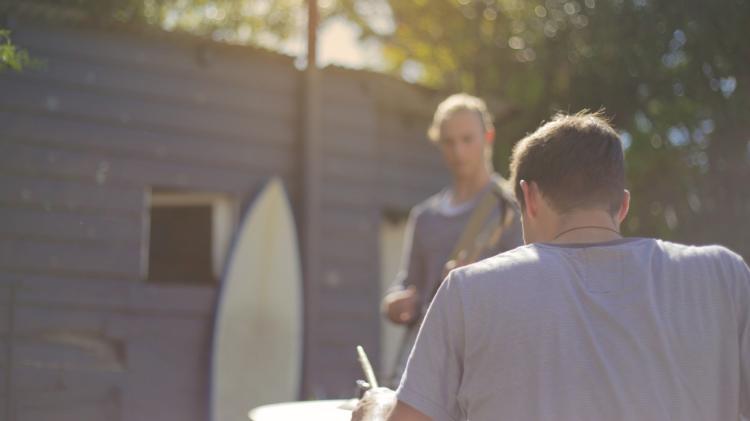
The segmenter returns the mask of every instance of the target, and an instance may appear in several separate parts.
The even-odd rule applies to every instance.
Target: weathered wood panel
[[[323,202],[331,206],[337,206],[345,208],[350,207],[359,209],[366,212],[379,204],[377,198],[373,196],[372,191],[368,191],[367,186],[338,183],[334,186],[332,182],[322,193]]]
[[[432,170],[424,170],[420,171],[413,168],[406,168],[402,165],[395,165],[391,163],[387,163],[381,167],[380,176],[380,182],[389,188],[396,187],[414,188],[420,191],[432,191],[437,192],[440,188],[444,187],[449,180],[446,173]]]
[[[9,207],[30,208],[49,210],[61,210],[86,212],[91,211],[104,212],[111,215],[136,215],[142,212],[145,192],[139,188],[132,188],[98,185],[73,178],[42,178],[27,174],[6,174],[0,168],[0,203]]]
[[[321,223],[323,230],[330,232],[342,231],[346,232],[350,232],[354,235],[361,235],[371,237],[377,234],[377,223],[379,216],[378,211],[372,209],[365,211],[355,208],[346,208],[338,207],[332,204],[325,204],[323,208]]]
[[[36,174],[53,178],[72,178],[89,182],[93,185],[111,185],[138,188],[142,188],[145,192],[149,186],[161,186],[190,187],[194,189],[208,189],[214,191],[236,191],[244,189],[248,184],[248,180],[264,178],[266,171],[252,171],[249,167],[211,166],[173,162],[165,162],[153,159],[124,158],[94,151],[76,151],[12,142],[0,142],[0,165],[4,171],[26,174]]]
[[[134,31],[106,31],[91,29],[80,29],[23,22],[14,28],[14,40],[25,47],[64,52],[75,57],[84,56],[102,62],[112,62],[138,73],[158,73],[202,80],[223,81],[226,85],[247,87],[257,91],[270,90],[276,92],[289,93],[294,90],[295,84],[290,82],[296,72],[292,64],[292,59],[269,53],[264,53],[236,47],[226,46],[187,37],[171,36],[167,34],[141,34]]]
[[[444,173],[445,169],[443,165],[442,160],[436,147],[430,144],[421,145],[405,142],[401,143],[392,141],[385,141],[381,143],[379,151],[382,162],[401,166],[405,169],[411,169],[417,172],[439,172]]]
[[[102,278],[87,280],[48,275],[5,274],[3,280],[15,286],[16,301],[30,307],[58,309],[62,308],[98,311],[116,312],[126,314],[147,314],[163,317],[180,317],[201,320],[212,315],[217,293],[215,288],[203,286],[164,286]]]
[[[211,329],[210,319],[188,319],[172,317],[155,317],[147,315],[127,316],[123,323],[127,323],[132,331],[131,340],[128,347],[129,369],[126,373],[128,385],[138,385],[138,387],[127,387],[123,395],[124,419],[131,420],[155,419],[182,420],[205,420],[207,412],[209,353]]]
[[[435,99],[405,85],[401,91],[388,87],[395,95],[384,103],[379,79],[355,72],[332,69],[324,80],[326,109],[323,119],[324,142],[326,150],[325,190],[322,197],[325,211],[322,223],[324,232],[323,257],[320,301],[325,310],[320,313],[318,345],[328,352],[319,352],[317,372],[330,393],[349,394],[351,381],[360,375],[358,366],[330,355],[348,355],[357,343],[365,344],[371,352],[371,358],[378,360],[380,282],[377,227],[384,211],[406,213],[409,208],[442,188],[448,180],[438,152],[427,140],[425,133],[432,110],[425,110],[422,104],[433,105]],[[355,110],[376,116],[375,121]],[[382,372],[389,368],[378,368]]]
[[[321,108],[321,115],[322,129],[323,133],[330,132],[341,132],[357,134],[358,135],[351,140],[364,143],[373,143],[374,137],[377,127],[377,121],[376,116],[372,107],[366,107],[361,104],[353,105],[345,103],[329,103],[323,102]]]
[[[190,135],[199,135],[210,138],[247,139],[248,116],[240,114],[235,115],[203,109],[183,104],[169,104],[151,100],[145,101],[141,98],[109,95],[99,92],[64,86],[54,83],[37,81],[32,83],[24,80],[13,80],[6,77],[0,79],[0,89],[4,93],[0,100],[0,108],[7,110],[19,110],[44,112],[88,119],[117,126],[129,126]],[[295,123],[289,116],[278,115],[272,118],[259,119],[255,122],[284,132]]]
[[[371,274],[365,273],[367,271],[378,272],[379,268],[375,261],[364,267],[356,262],[347,261],[333,257],[326,257],[324,256],[322,260],[322,286],[321,291],[332,291],[342,300],[350,299],[363,305],[369,306],[370,301],[376,298],[372,298],[362,291],[369,290],[369,282],[364,282],[371,278]]]
[[[112,420],[116,421],[121,420],[122,406],[120,400],[120,391],[115,388],[110,389],[97,387],[88,387],[80,390],[64,390],[48,392],[37,392],[31,395],[18,397],[14,407],[15,419],[19,421],[48,421]]]
[[[341,155],[335,152],[332,152],[326,155],[326,163],[323,169],[323,176],[328,180],[344,181],[361,185],[370,185],[378,182],[379,168],[377,162],[372,159],[366,159]]]
[[[158,70],[145,72],[145,69],[116,63],[109,63],[80,56],[78,52],[65,52],[32,48],[28,53],[45,60],[44,68],[37,70],[30,70],[23,73],[6,75],[9,80],[50,81],[63,85],[120,96],[130,96],[177,104],[190,104],[201,108],[256,117],[273,117],[294,111],[293,95],[279,96],[279,92],[266,86],[251,90],[238,88],[237,84],[228,84],[220,80],[211,80],[204,78],[185,78],[174,74],[162,73]]]
[[[141,281],[146,194],[153,187],[230,193],[243,205],[271,175],[283,175],[293,199],[298,195],[297,98],[300,78],[290,59],[275,59],[266,54],[247,54],[247,49],[217,47],[212,44],[86,29],[47,28],[30,25],[14,31],[14,40],[48,62],[46,70],[0,76],[0,245],[0,289],[4,295],[14,285],[14,334],[7,338],[21,359],[13,362],[12,391],[0,395],[12,397],[14,419],[205,420],[210,337],[217,287],[158,286]],[[120,366],[87,351],[87,345],[111,344]],[[10,317],[9,306],[0,303],[0,325]],[[1,373],[0,384],[8,380],[7,373]]]
[[[381,199],[382,206],[390,212],[395,212],[399,214],[405,214],[415,205],[419,203],[430,195],[439,191],[438,188],[427,190],[421,190],[413,188],[406,188],[399,186],[395,186],[390,188],[382,188],[383,191]],[[425,195],[425,191],[431,192]]]
[[[257,153],[269,153],[274,150],[287,151],[293,139],[289,128],[273,127],[273,123],[266,125],[248,120],[246,136],[241,139],[220,139],[195,133],[171,133],[135,127],[131,125],[109,124],[66,115],[55,114],[44,111],[0,111],[0,121],[3,125],[3,135],[8,138],[59,144],[90,149],[96,151],[110,151],[120,154],[157,157],[166,160],[175,159],[190,162],[197,161],[234,163],[240,157]],[[263,162],[254,162],[261,166]]]
[[[125,282],[118,283],[118,287],[98,288],[94,282],[71,282],[66,280],[38,279],[33,282],[25,282],[19,289],[14,354],[23,356],[16,363],[14,387],[19,405],[34,414],[58,407],[34,401],[34,397],[42,395],[56,402],[58,397],[73,394],[90,396],[68,409],[78,411],[100,401],[86,391],[93,390],[112,390],[122,397],[117,416],[134,420],[155,417],[161,419],[204,419],[205,402],[197,397],[205,395],[208,365],[208,348],[210,341],[210,319],[205,316],[212,314],[213,290],[175,287],[169,288],[137,288]],[[87,352],[87,344],[79,339],[99,340],[115,345],[115,356],[122,358],[121,365],[107,365],[109,355],[99,347],[95,353]],[[97,300],[116,291],[130,291],[119,298],[111,297],[107,300]],[[110,419],[99,414],[93,419]],[[80,342],[69,340],[77,334]],[[74,295],[74,288],[82,292]],[[102,410],[94,404],[96,411]]]
[[[93,276],[109,274],[116,277],[136,279],[140,278],[141,270],[141,254],[137,246],[131,243],[103,242],[76,243],[64,242],[42,242],[24,239],[17,239],[9,240],[0,238],[0,268],[15,270],[29,270],[34,272],[51,273],[57,271],[68,273],[89,274]]]
[[[8,221],[8,223],[0,224],[0,237],[14,237],[25,236],[35,238],[65,239],[70,241],[105,239],[112,241],[132,242],[141,240],[142,221],[138,217],[103,214],[104,215],[88,215],[84,217],[75,211],[47,211],[39,209],[29,209],[7,208],[0,206],[0,220]]]
[[[338,326],[337,321],[346,320],[351,331],[359,329],[363,331],[358,334],[368,337],[372,334],[366,329],[360,329],[370,325],[377,328],[376,324],[371,323],[372,319],[370,312],[378,307],[369,306],[363,309],[362,303],[356,300],[356,296],[352,296],[341,294],[337,291],[332,289],[321,294],[322,301],[329,306],[329,311],[325,313],[322,318],[326,327]],[[362,295],[378,293],[378,289],[368,288],[363,288],[360,292]],[[339,340],[350,340],[350,335],[339,337]],[[371,268],[377,270],[376,266]],[[327,332],[324,328],[322,331]]]
[[[165,162],[179,162],[191,165],[233,168],[267,172],[276,171],[291,172],[294,159],[291,155],[292,147],[284,142],[278,142],[281,138],[266,142],[254,136],[240,142],[222,142],[216,139],[191,136],[178,136],[127,127],[115,127],[88,122],[79,122],[54,116],[31,114],[20,112],[0,112],[0,122],[3,128],[3,136],[1,140],[8,143],[21,143],[32,146],[80,151],[91,154],[98,153],[102,155],[132,158],[155,159]],[[54,154],[48,152],[49,166],[54,164]]]
[[[372,136],[368,133],[364,133],[360,128],[337,127],[337,122],[330,126],[323,122],[322,135],[322,145],[326,153],[335,153],[341,156],[348,156],[363,159],[373,159],[377,149],[376,144],[366,137]]]

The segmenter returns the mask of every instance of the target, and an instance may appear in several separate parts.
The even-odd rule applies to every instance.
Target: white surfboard
[[[297,237],[290,205],[281,180],[276,177],[268,183],[246,214],[236,234],[223,279],[214,326],[211,383],[211,421],[232,421],[247,420],[248,411],[260,405],[297,399],[300,387],[302,351],[302,282]]]

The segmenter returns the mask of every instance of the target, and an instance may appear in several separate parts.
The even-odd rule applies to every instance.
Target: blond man
[[[447,272],[445,267],[452,268],[522,245],[520,221],[511,192],[505,180],[492,169],[491,158],[495,132],[491,116],[485,103],[479,98],[465,94],[456,94],[447,98],[438,106],[428,133],[429,138],[438,149],[451,176],[451,183],[446,188],[414,207],[410,213],[401,270],[394,286],[383,299],[383,311],[392,322],[408,326],[408,330],[390,383],[397,384],[419,327],[419,321],[430,302],[435,291]],[[477,231],[475,236],[481,244],[472,252],[468,250],[456,250],[460,237],[466,237],[467,224],[473,219],[484,218],[475,214],[477,206],[485,201],[488,194],[498,199],[486,219],[492,221],[508,217],[506,226],[497,227],[497,235],[486,235],[486,241],[481,239],[486,232]],[[483,230],[493,230],[489,226]]]

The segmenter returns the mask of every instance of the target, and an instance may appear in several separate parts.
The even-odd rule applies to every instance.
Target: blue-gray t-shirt
[[[692,247],[651,239],[625,239],[607,243],[580,245],[530,244],[451,272],[428,310],[397,394],[399,399],[437,420],[609,420],[657,421],[668,420],[736,420],[750,413],[750,271],[740,256],[720,246]]]
[[[411,210],[407,224],[401,267],[394,286],[391,290],[404,288],[412,285],[416,287],[422,311],[426,310],[431,298],[439,283],[443,281],[443,270],[462,233],[469,221],[476,206],[486,194],[491,194],[491,185],[487,185],[472,201],[452,208],[446,205],[450,198],[450,190],[446,188],[417,205]],[[519,212],[514,203],[505,201],[491,213],[491,217],[497,217],[509,207],[514,213],[513,221],[496,244],[483,252],[481,258],[485,258],[522,245],[523,241]],[[493,174],[493,183],[504,184],[504,180],[497,174]]]

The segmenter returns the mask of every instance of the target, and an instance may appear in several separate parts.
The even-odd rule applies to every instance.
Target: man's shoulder
[[[704,260],[714,260],[718,262],[725,262],[744,263],[743,258],[738,254],[724,246],[715,244],[709,245],[689,245],[663,240],[656,240],[656,243],[666,256],[672,260],[677,261]]]
[[[743,257],[726,247],[719,245],[692,246],[663,241],[658,241],[668,260],[673,266],[679,268],[679,273],[698,281],[726,289],[737,303],[744,303],[745,308],[750,305],[747,300],[750,295],[750,271]]]
[[[416,211],[421,212],[438,209],[441,201],[445,193],[445,188],[433,194],[413,207]]]
[[[412,207],[411,212],[411,216],[415,219],[422,217],[441,214],[441,204],[448,188],[447,186]],[[513,191],[509,182],[498,173],[491,174],[491,180],[493,184],[493,190],[497,193],[507,202],[513,205],[516,204]]]
[[[430,196],[412,207],[411,212],[412,218],[417,219],[424,216],[438,213],[443,195],[445,194],[445,189],[444,189]]]
[[[621,247],[630,247],[647,248],[650,255],[661,254],[664,259],[676,264],[687,264],[691,263],[730,266],[744,266],[745,262],[741,256],[726,247],[719,245],[689,245],[657,239],[643,238],[633,238]],[[549,266],[549,260],[543,261],[559,255],[560,253],[551,252],[537,244],[529,244],[507,251],[456,270],[459,277],[477,279],[489,275],[497,278],[498,273],[525,272],[538,270],[545,266]]]
[[[708,270],[712,277],[714,276],[720,279],[724,279],[732,283],[738,282],[741,284],[746,284],[750,283],[750,271],[744,259],[738,254],[726,247],[714,244],[702,246],[692,246],[664,241],[658,241],[670,261],[674,262],[679,265],[684,265],[689,270]],[[745,286],[750,287],[750,284]]]
[[[462,267],[454,270],[457,278],[473,280],[486,278],[490,278],[495,281],[505,279],[514,279],[514,276],[497,276],[521,272],[525,273],[539,267],[540,263],[540,254],[538,249],[533,245],[523,245],[496,255]]]

